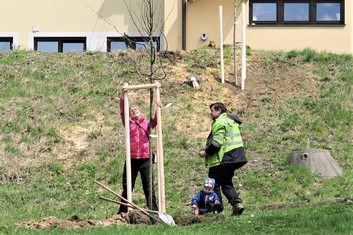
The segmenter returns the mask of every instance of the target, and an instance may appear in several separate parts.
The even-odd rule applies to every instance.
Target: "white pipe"
[[[124,111],[125,117],[124,115],[125,131],[125,137],[126,157],[126,166],[127,194],[127,198],[126,198],[131,204],[132,200],[132,191],[131,172],[131,161],[130,142],[130,124],[129,109],[128,92],[124,92]],[[128,83],[124,83],[124,87],[128,87]]]
[[[246,70],[246,25],[245,20],[246,16],[245,7],[245,2],[246,1],[242,0],[242,68],[241,73],[242,71],[241,78],[241,89],[244,90],[245,88]]]
[[[220,48],[221,64],[221,82],[223,85],[224,81],[224,66],[223,49],[223,31],[222,27],[223,29],[222,22],[222,5],[220,5],[219,8],[220,25]]]

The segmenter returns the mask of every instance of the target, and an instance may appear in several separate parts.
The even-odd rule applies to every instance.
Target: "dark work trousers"
[[[234,207],[237,203],[241,203],[242,202],[240,198],[239,199],[239,194],[236,192],[233,184],[232,179],[234,175],[234,172],[237,167],[235,164],[223,164],[221,165],[215,166],[210,168],[209,170],[208,177],[216,179],[215,180],[215,186],[214,190],[217,194],[220,200],[220,202],[224,205],[222,202],[221,190],[224,195],[225,195],[228,200],[229,203]]]
[[[133,191],[138,173],[140,172],[142,183],[144,193],[147,204],[147,206],[150,210],[150,202],[149,198],[150,194],[149,190],[150,188],[150,159],[146,158],[148,159],[131,159],[131,181],[132,191]],[[126,199],[127,199],[127,189],[126,168],[126,161],[124,165],[123,178],[123,190],[122,197]],[[155,190],[154,192],[153,179],[152,182],[152,210],[154,210],[158,211],[158,207],[156,203]],[[124,212],[128,212],[128,208],[126,206],[120,205],[120,207],[118,213]],[[123,200],[120,200],[125,203],[127,203]]]

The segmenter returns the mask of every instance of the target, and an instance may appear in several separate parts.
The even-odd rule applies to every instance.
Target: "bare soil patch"
[[[50,216],[39,221],[32,220],[19,224],[19,226],[27,228],[36,229],[74,229],[92,227],[103,227],[115,225],[120,225],[125,224],[136,225],[138,224],[153,225],[158,223],[149,217],[138,210],[131,210],[130,212],[111,216],[103,220],[95,220],[89,219],[87,220],[81,219],[76,215],[72,216],[68,219],[60,219],[54,216]],[[209,220],[216,221],[223,221],[225,218],[223,214],[212,214],[200,215],[186,214],[175,218],[175,223],[180,226],[186,226],[199,223],[205,222]]]
[[[52,216],[45,218],[40,221],[29,221],[18,225],[26,228],[39,229],[56,229],[54,228],[63,229],[74,229],[88,227],[104,227],[113,225],[124,224],[154,224],[155,222],[146,215],[141,212],[137,210],[131,210],[131,212],[114,215],[110,217],[103,220],[93,220],[89,219],[87,220],[81,219],[75,215],[68,219],[60,219],[54,216]]]

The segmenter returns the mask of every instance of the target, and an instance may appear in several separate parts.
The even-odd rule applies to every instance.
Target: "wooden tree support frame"
[[[124,111],[125,115],[124,119],[125,123],[125,136],[126,158],[126,166],[127,188],[127,200],[132,204],[132,196],[131,173],[131,165],[130,142],[130,125],[126,125],[130,122],[129,111],[128,91],[133,90],[146,89],[154,89],[155,99],[157,102],[160,101],[160,83],[156,82],[154,84],[150,84],[136,85],[129,86],[128,83],[124,83],[123,89],[127,91],[124,94]],[[158,196],[159,210],[164,213],[166,213],[165,198],[164,175],[163,145],[162,134],[161,106],[156,105],[157,123],[156,129],[157,131],[157,144],[156,142],[157,149],[157,153],[158,183]]]

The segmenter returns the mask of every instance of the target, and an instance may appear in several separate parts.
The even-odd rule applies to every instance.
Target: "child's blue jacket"
[[[215,203],[216,200],[220,203],[218,195],[213,191],[207,194],[202,190],[200,190],[192,200],[192,205],[196,205],[198,206],[200,210],[205,209],[206,209]]]

